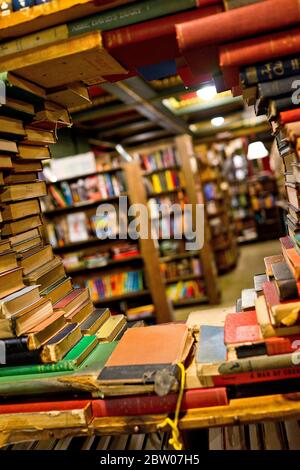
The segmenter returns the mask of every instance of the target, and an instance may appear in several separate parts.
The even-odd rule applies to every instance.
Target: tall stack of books
[[[110,317],[109,309],[95,310],[87,288],[74,288],[71,279],[67,276],[61,259],[53,254],[52,248],[44,239],[44,229],[39,198],[47,194],[45,182],[39,180],[39,173],[42,169],[42,161],[50,158],[49,143],[55,142],[54,129],[58,126],[70,126],[70,120],[67,110],[59,104],[47,102],[45,90],[9,73],[1,75],[6,85],[7,99],[0,112],[1,132],[0,147],[1,185],[0,194],[1,216],[0,267],[0,337],[5,347],[1,361],[3,365],[0,370],[2,376],[53,370],[62,370],[77,366],[96,347],[98,331]],[[125,324],[125,318],[121,315],[120,320]],[[52,366],[43,369],[42,364]],[[13,374],[7,367],[13,368]]]

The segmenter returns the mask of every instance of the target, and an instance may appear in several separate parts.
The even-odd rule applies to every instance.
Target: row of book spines
[[[142,271],[130,272],[126,272],[104,276],[98,279],[90,279],[86,281],[86,286],[89,288],[92,300],[96,301],[100,298],[107,298],[117,296],[131,292],[135,292],[142,291],[144,288],[143,275]]]
[[[98,200],[110,198],[109,197],[119,196],[125,189],[123,181],[116,176],[112,176],[108,174],[98,176],[98,184],[89,190],[86,186],[82,186],[77,183],[70,184],[66,182],[60,184],[50,185],[50,193],[56,205],[63,208],[66,207],[71,206],[79,202],[94,200],[96,196]]]
[[[144,415],[148,414],[169,413],[175,409],[177,398],[177,394],[173,393],[162,397],[155,395],[149,395],[111,398],[105,399],[82,400],[51,402],[29,403],[6,405],[0,405],[0,414],[33,413],[31,412],[60,411],[84,408],[91,404],[93,417],[118,416],[129,415]],[[226,388],[217,388],[215,389],[197,389],[185,391],[183,395],[182,408],[184,410],[201,407],[228,405]]]
[[[181,273],[178,268],[178,262],[173,262],[171,263],[160,263],[160,269],[163,276],[166,279],[174,278],[175,277],[180,276]],[[189,274],[201,275],[202,273],[202,269],[200,260],[196,258],[192,258],[189,260],[188,271],[189,269]]]
[[[145,21],[178,12],[190,9],[198,6],[197,0],[184,0],[180,2],[171,2],[160,4],[155,4],[150,0],[140,2],[138,9],[133,5],[127,5],[114,9],[113,15],[111,11],[103,12],[78,20],[73,21],[60,27],[47,29],[37,34],[30,35],[30,42],[35,45],[47,44],[66,39],[69,37],[97,30],[103,31],[117,28]],[[33,46],[28,46],[28,40],[24,39],[23,41],[19,39],[18,41],[11,41],[4,43],[0,49],[0,56],[3,55],[13,54]],[[209,0],[203,0],[203,6],[216,2]],[[33,0],[26,0],[26,3],[33,4]],[[23,5],[17,0],[13,0],[18,4]]]
[[[205,295],[205,290],[203,285],[204,284],[197,280],[198,281],[180,281],[175,284],[171,285],[167,288],[167,296],[173,301],[189,298],[197,298]]]
[[[173,167],[179,165],[178,158],[177,159],[176,149],[172,147],[169,147],[163,150],[159,150],[153,153],[147,155],[142,153],[140,156],[144,169],[149,172],[162,169],[168,169],[168,167]]]
[[[158,193],[179,188],[185,184],[182,183],[184,183],[182,179],[181,174],[175,171],[167,170],[165,172],[158,174],[156,174],[152,175],[151,180],[153,187],[154,193]]]
[[[24,1],[18,0],[9,0],[6,2],[2,2],[1,7],[1,13],[3,16],[12,12],[14,12],[22,10],[27,8],[31,8],[35,6],[40,5],[47,3],[48,3],[53,0],[22,0]]]

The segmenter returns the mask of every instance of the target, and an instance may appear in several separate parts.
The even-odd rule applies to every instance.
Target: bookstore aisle
[[[114,458],[114,451],[137,451],[282,450],[300,450],[300,169],[300,0],[0,0],[0,446],[3,461],[15,450],[100,450],[102,458]]]

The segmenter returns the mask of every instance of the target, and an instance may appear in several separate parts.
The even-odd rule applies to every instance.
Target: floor
[[[253,288],[253,275],[264,272],[264,257],[280,253],[280,244],[278,240],[264,242],[245,245],[240,247],[240,254],[237,266],[233,271],[219,277],[219,283],[222,294],[222,298],[220,306],[218,308],[222,307],[227,308],[235,305],[236,300],[240,297],[241,290],[245,288]],[[178,321],[187,319],[189,313],[197,311],[211,311],[216,310],[216,306],[206,306],[200,307],[196,306],[178,310],[175,311],[175,319]]]

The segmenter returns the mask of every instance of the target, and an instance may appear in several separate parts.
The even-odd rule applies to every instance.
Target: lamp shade
[[[263,143],[264,142],[258,141],[249,143],[247,156],[248,160],[260,159],[264,158],[268,156],[268,151]]]

